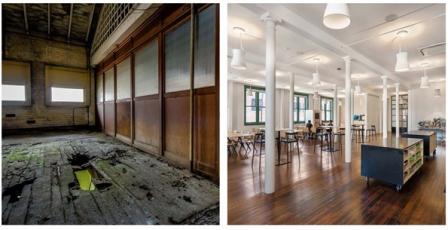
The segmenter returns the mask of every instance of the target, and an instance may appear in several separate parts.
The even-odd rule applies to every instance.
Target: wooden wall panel
[[[109,102],[104,102],[104,104],[105,122],[104,120],[105,129],[104,129],[106,134],[111,136],[115,136],[115,102],[113,101],[107,101]]]
[[[219,160],[218,151],[219,148],[218,144],[217,133],[219,122],[216,121],[217,114],[216,93],[210,94],[194,95],[194,107],[195,105],[194,114],[194,154],[193,160],[194,170],[211,177],[217,178],[219,174],[218,165]]]
[[[136,98],[135,102],[135,143],[137,146],[154,154],[159,154],[160,142],[160,131],[162,123],[159,110],[160,106],[158,95],[157,97],[149,97],[144,97]]]
[[[97,112],[96,110],[97,121],[99,122],[99,126],[98,128],[102,131],[104,131],[104,113],[103,111],[104,107],[103,103],[97,103]]]
[[[117,121],[117,128],[116,133],[117,131],[117,136],[125,139],[125,141],[129,141],[131,137],[131,102],[130,100],[127,100],[123,101],[117,101],[116,105],[117,109],[116,119]]]
[[[165,142],[165,146],[164,153],[167,158],[168,159],[177,163],[184,167],[190,167],[189,152],[189,135],[190,129],[189,110],[189,94],[178,96],[165,98],[165,133],[164,138]]]

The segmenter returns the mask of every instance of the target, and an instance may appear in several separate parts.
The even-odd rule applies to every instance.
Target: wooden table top
[[[404,133],[401,134],[404,135],[408,135],[423,136],[428,136],[435,135],[435,132],[431,131],[415,130],[417,131],[411,131]]]
[[[255,135],[255,133],[253,132],[228,132],[228,137],[231,138],[246,137],[251,137]]]
[[[421,139],[415,138],[410,138],[400,137],[398,138],[389,136],[385,139],[381,138],[377,138],[375,141],[368,143],[363,143],[362,145],[370,146],[383,147],[387,148],[404,149],[417,143],[417,142],[421,141]]]

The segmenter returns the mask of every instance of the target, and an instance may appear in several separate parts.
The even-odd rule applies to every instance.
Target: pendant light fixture
[[[437,89],[439,88],[435,89],[434,94],[435,92],[434,97],[441,97],[441,89]]]
[[[313,59],[315,63],[315,68],[316,72],[312,74],[313,78],[312,83],[313,86],[320,86],[321,82],[320,81],[320,77],[318,69],[318,67],[320,59],[319,58],[315,58]]]
[[[403,41],[399,40],[399,51],[396,55],[396,60],[395,71],[398,72],[404,72],[409,70],[408,53],[409,52],[403,51],[402,50],[402,42]],[[403,30],[402,30],[397,33],[397,37],[398,39],[402,39],[407,36],[408,32],[409,31]]]
[[[358,81],[358,85],[355,86],[355,92],[354,93],[358,95],[361,94],[361,89],[359,83],[359,79]]]
[[[245,32],[245,30],[243,28],[239,27],[235,27],[232,29],[239,32],[240,44],[240,48],[238,49],[232,49],[232,56],[231,67],[235,69],[241,70],[245,70],[247,67],[246,68],[245,56],[245,52],[243,47],[243,43],[242,36]]]
[[[349,26],[351,22],[350,17],[348,5],[345,3],[327,3],[323,18],[323,24],[328,28],[336,30],[343,29]]]
[[[428,65],[428,63],[426,62],[424,62],[420,64],[423,68],[423,76],[421,78],[420,88],[429,88],[429,82],[428,77],[426,73],[426,68]]]

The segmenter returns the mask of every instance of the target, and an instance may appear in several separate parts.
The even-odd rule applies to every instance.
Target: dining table
[[[232,139],[236,139],[237,143],[240,144],[240,147],[238,151],[241,157],[241,149],[244,148],[246,152],[244,159],[248,159],[246,147],[245,149],[244,144],[243,138],[253,138],[255,135],[255,133],[250,131],[229,131],[228,134],[228,138]]]

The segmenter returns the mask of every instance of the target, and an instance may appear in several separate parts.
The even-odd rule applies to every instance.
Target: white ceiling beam
[[[70,13],[69,18],[68,31],[67,38],[68,42],[70,40],[71,30],[72,23],[73,9],[73,4],[70,4]]]
[[[26,34],[29,34],[29,26],[28,22],[27,13],[26,4],[23,4],[24,21],[24,22]]]
[[[312,24],[287,7],[279,4],[257,4],[258,7],[265,11],[269,11],[274,16],[282,19],[283,23],[279,25],[296,33],[312,41],[318,45],[342,57],[348,55],[366,67],[377,73],[380,75],[386,75],[390,79],[401,84],[406,88],[410,87],[407,82],[400,82],[400,78],[393,73],[351,47],[340,41],[331,35]]]

